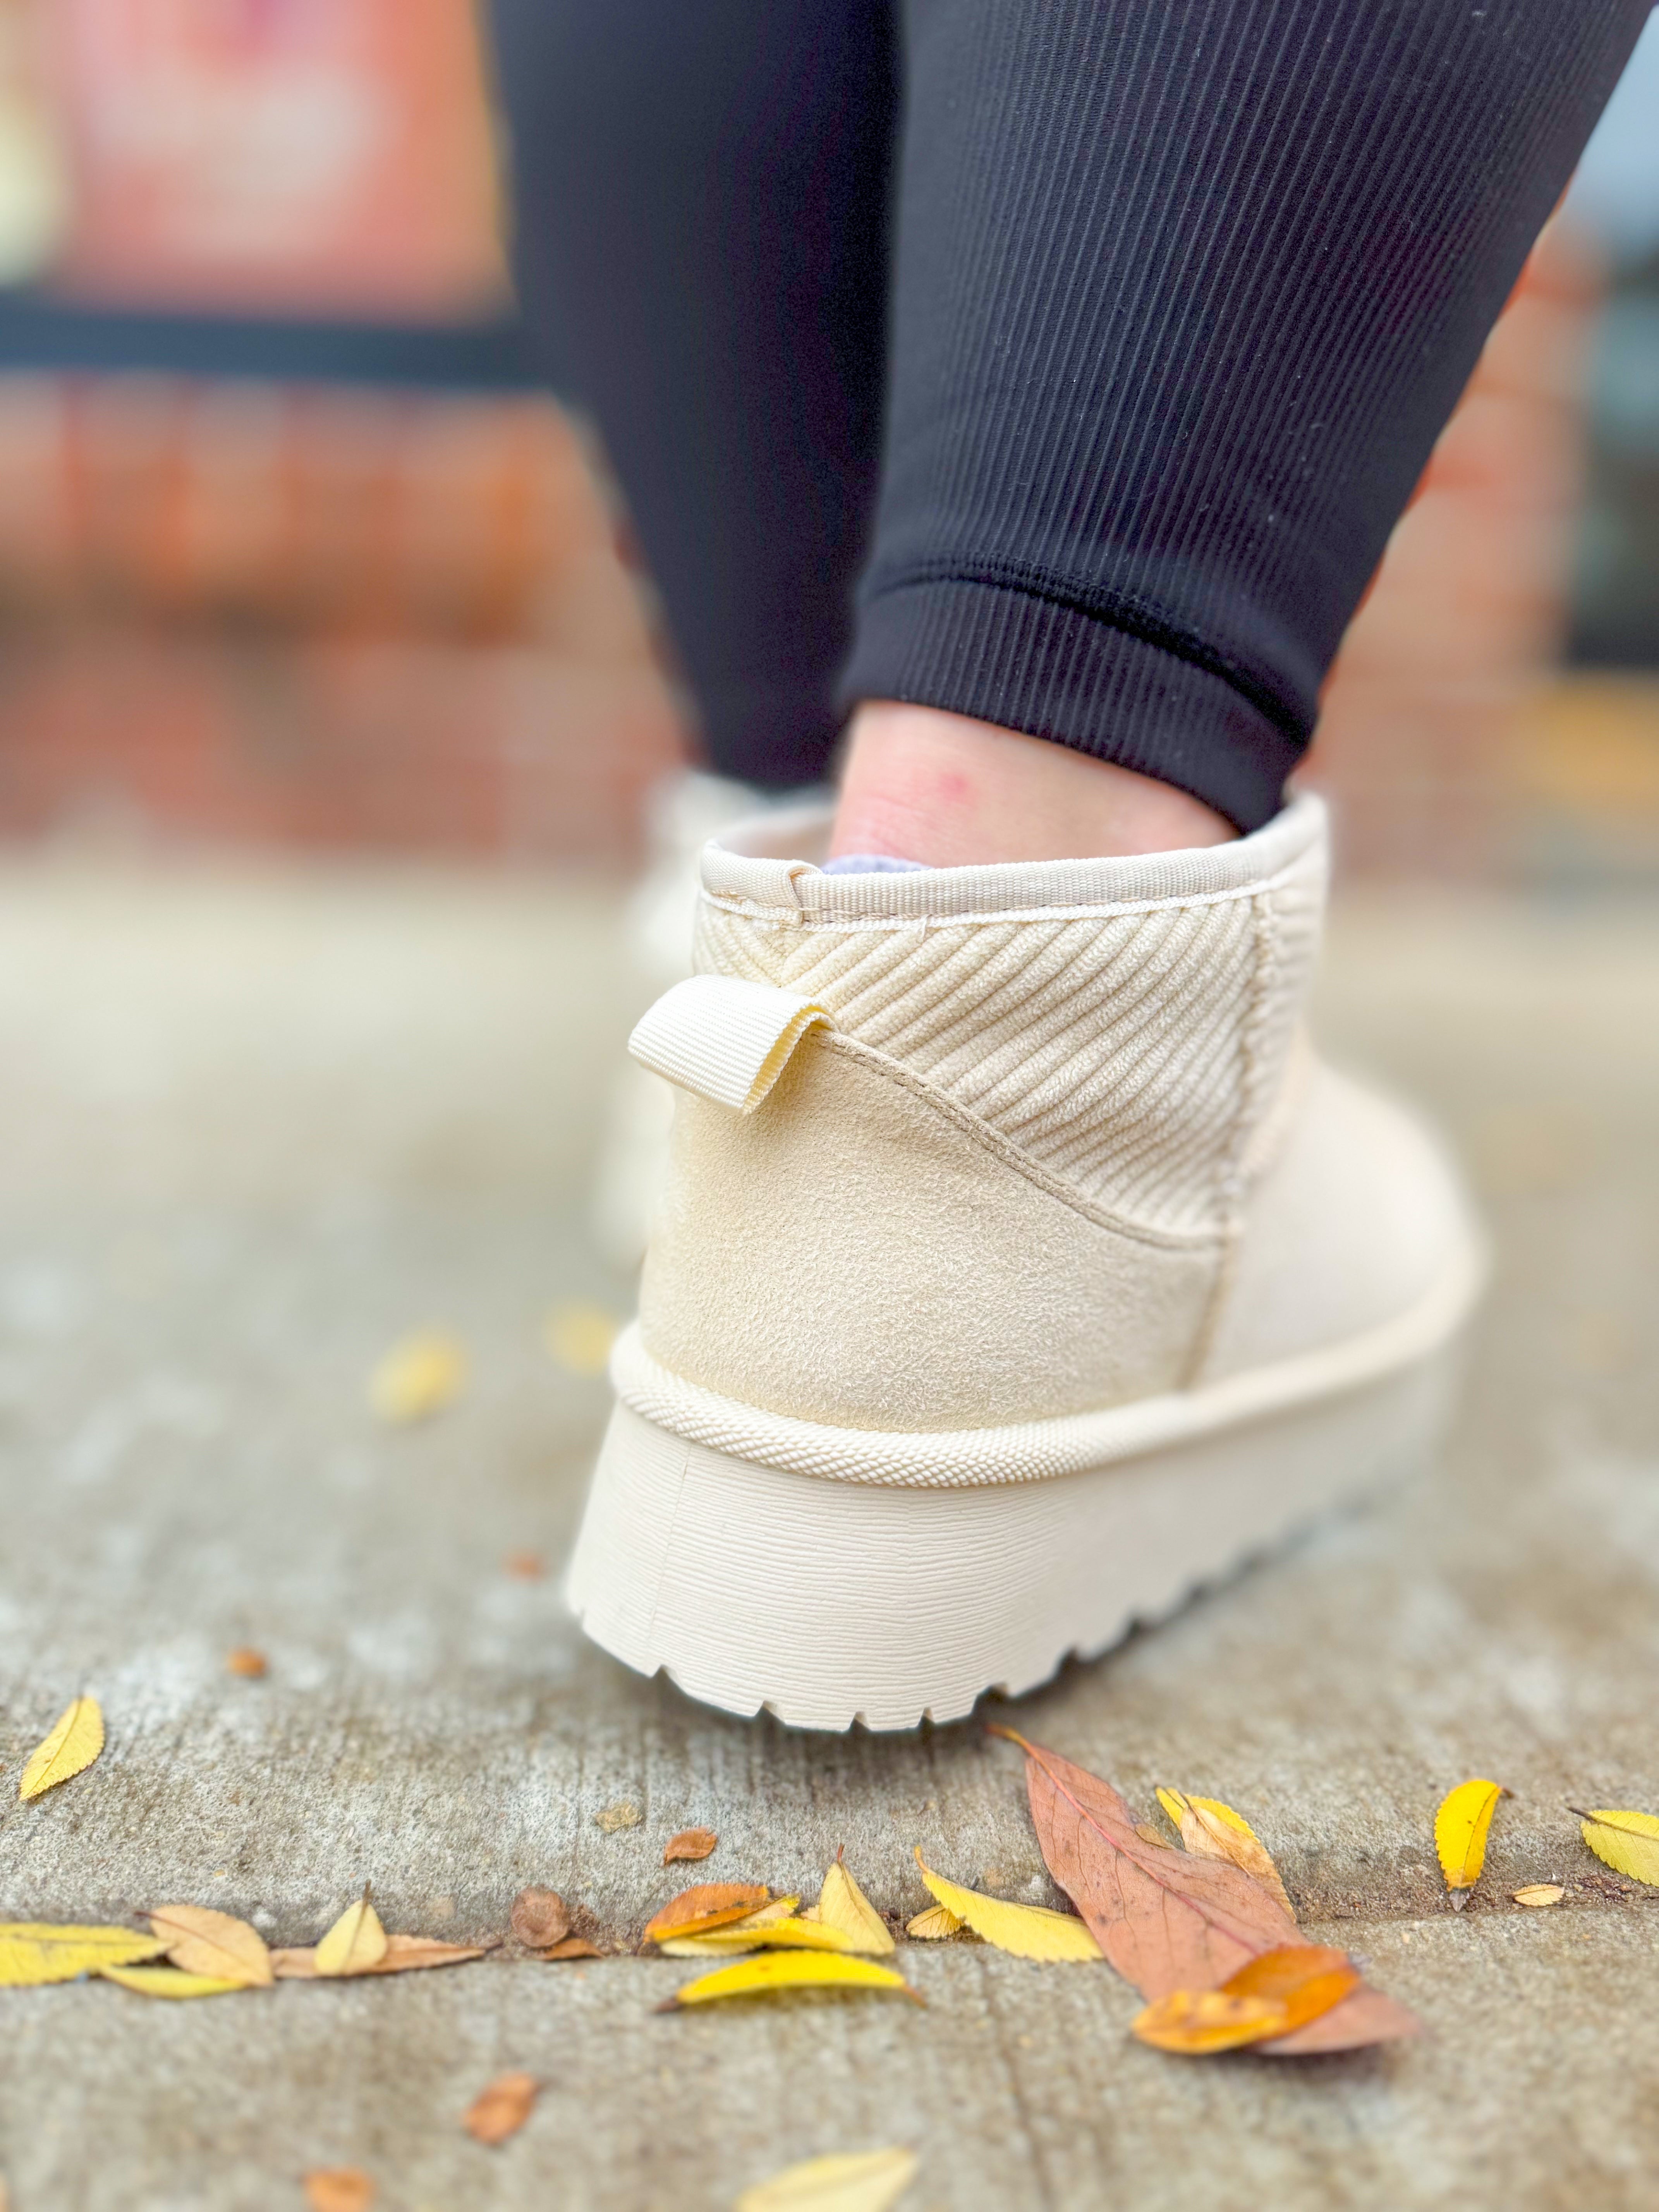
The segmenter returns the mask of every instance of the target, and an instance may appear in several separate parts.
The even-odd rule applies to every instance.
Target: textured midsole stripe
[[[687,1381],[660,1365],[643,1346],[636,1322],[623,1332],[613,1353],[611,1376],[619,1399],[635,1412],[678,1437],[766,1466],[834,1480],[891,1486],[949,1487],[1037,1481],[1119,1462],[1372,1382],[1429,1355],[1453,1335],[1474,1306],[1486,1273],[1485,1251],[1469,1240],[1419,1301],[1389,1322],[1329,1346],[1185,1391],[1164,1394],[1104,1410],[965,1431],[896,1432],[833,1427],[767,1413]]]

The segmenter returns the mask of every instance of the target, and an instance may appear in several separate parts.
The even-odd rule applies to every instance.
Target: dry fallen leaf
[[[1253,1876],[1281,1905],[1293,1920],[1295,1911],[1272,1858],[1247,1822],[1231,1808],[1218,1801],[1189,1796],[1180,1791],[1159,1786],[1156,1792],[1163,1809],[1179,1831],[1183,1847],[1191,1855],[1228,1861]]]
[[[352,1969],[353,1975],[373,1976],[432,1969],[465,1963],[488,1955],[489,1947],[453,1944],[422,1936],[388,1933],[385,1954],[374,1963]],[[275,1948],[269,1954],[275,1978],[319,1978],[316,1947]]]
[[[529,1948],[545,1948],[562,1941],[570,1931],[569,1912],[562,1898],[550,1888],[532,1886],[522,1889],[515,1899],[510,1912],[510,1924],[514,1936]]]
[[[348,1977],[375,1966],[385,1957],[388,1947],[386,1935],[370,1900],[369,1887],[366,1886],[362,1898],[344,1911],[315,1947],[314,1966],[318,1978]]]
[[[841,1930],[816,1921],[785,1915],[764,1923],[756,1917],[690,1937],[668,1936],[658,1940],[661,1955],[677,1957],[732,1957],[756,1949],[800,1949],[852,1955],[863,1949],[859,1942]]]
[[[769,1901],[769,1892],[764,1885],[701,1884],[679,1893],[653,1916],[643,1931],[646,1940],[654,1942],[665,1936],[684,1937],[744,1919]]]
[[[19,1801],[28,1802],[83,1771],[99,1756],[105,1744],[104,1720],[97,1700],[83,1695],[74,1699],[26,1763],[19,1785]]]
[[[996,1729],[1025,1752],[1028,1795],[1039,1842],[1050,1873],[1078,1907],[1109,1962],[1152,2002],[1176,1990],[1212,1990],[1259,1953],[1302,1943],[1296,1923],[1254,1879],[1232,1864],[1150,1845],[1138,1834],[1127,1806],[1109,1784],[1011,1730]],[[1420,2025],[1406,2008],[1363,1984],[1327,2014],[1273,2046],[1283,2056],[1357,2047],[1417,2033]]]
[[[246,1991],[256,1985],[244,1978],[204,1975],[168,1966],[106,1965],[96,1970],[100,1977],[146,1996],[178,2000]]]
[[[792,2166],[742,2192],[732,2212],[890,2212],[915,2179],[919,2163],[916,2154],[901,2147],[864,2153],[836,2154],[811,2159]]]
[[[818,1921],[848,1938],[851,1948],[867,1955],[882,1956],[893,1954],[897,1948],[890,1932],[839,1856],[826,1872],[816,1910]]]
[[[574,1960],[601,1959],[606,1954],[584,1937],[572,1936],[542,1950],[538,1955],[551,1961]]]
[[[1361,1976],[1344,1952],[1326,1947],[1297,1944],[1259,1954],[1215,1990],[1174,1992],[1147,2008],[1133,2024],[1132,2033],[1156,2048],[1187,2055],[1203,2055],[1246,2045],[1276,2042],[1326,2014],[1358,1987]]]
[[[689,1936],[670,1934],[656,1940],[660,1955],[692,1957],[732,1956],[758,1947],[755,1936],[782,1923],[793,1927],[811,1926],[805,1914],[794,1917],[800,1901],[798,1895],[774,1899],[757,1911],[708,1932]]]
[[[1526,1907],[1538,1909],[1553,1907],[1561,1901],[1565,1893],[1563,1886],[1546,1883],[1524,1886],[1512,1893],[1512,1900]]]
[[[303,2188],[309,2212],[368,2212],[376,2198],[376,2184],[362,2169],[350,2167],[313,2170],[304,2177]]]
[[[714,1832],[706,1828],[692,1828],[679,1832],[670,1838],[664,1850],[663,1861],[664,1865],[677,1862],[699,1862],[709,1856],[717,1846],[718,1838]]]
[[[1571,1808],[1581,1822],[1581,1832],[1586,1845],[1616,1872],[1649,1886],[1659,1886],[1659,1817],[1639,1812],[1626,1810],[1583,1810]]]
[[[149,1915],[154,1931],[167,1942],[167,1955],[174,1966],[193,1975],[231,1979],[249,1985],[269,1985],[274,1978],[268,1948],[262,1936],[246,1922],[210,1908],[181,1905],[154,1908]]]
[[[1509,1794],[1503,1786],[1485,1778],[1474,1778],[1456,1786],[1443,1801],[1436,1814],[1434,1827],[1437,1852],[1453,1906],[1461,1909],[1466,1901],[1466,1893],[1480,1877],[1484,1865],[1488,1832],[1494,1809],[1500,1797]]]
[[[1085,1922],[1073,1915],[1000,1900],[949,1881],[927,1868],[917,1846],[914,1854],[924,1881],[938,1902],[974,1929],[986,1942],[1019,1957],[1050,1962],[1096,1962],[1103,1956],[1100,1945]]]
[[[487,2086],[477,2096],[465,2115],[464,2125],[478,2142],[494,2147],[521,2130],[532,2111],[540,2086],[536,2078],[527,2073],[515,2072],[505,2074]]]
[[[488,1955],[489,1947],[453,1944],[428,1937],[400,1934],[386,1934],[385,1954],[373,1964],[352,1970],[359,1973],[379,1975],[431,1969],[465,1963]]]
[[[0,1986],[34,1986],[71,1980],[109,1965],[124,1965],[156,1959],[167,1948],[161,1939],[117,1926],[0,1923]]]
[[[226,1670],[235,1675],[248,1679],[262,1678],[268,1672],[268,1662],[264,1653],[252,1647],[238,1645],[227,1653],[225,1662]]]
[[[957,1936],[966,1925],[966,1922],[944,1905],[935,1904],[912,1917],[907,1923],[906,1934],[913,1939],[921,1941],[940,1941]]]
[[[641,1826],[644,1816],[639,1806],[632,1801],[624,1800],[614,1803],[604,1808],[595,1815],[595,1823],[605,1834],[613,1834]]]
[[[409,1335],[391,1347],[374,1368],[368,1389],[372,1410],[385,1423],[404,1425],[428,1419],[453,1403],[465,1388],[467,1362],[464,1348],[455,1338],[439,1331],[422,1331]]]
[[[568,1301],[553,1307],[546,1320],[544,1336],[548,1350],[557,1363],[575,1376],[597,1376],[605,1370],[620,1325],[616,1316],[601,1306],[587,1301]]]
[[[687,1984],[658,2009],[666,2011],[712,2001],[805,1987],[840,1987],[896,1992],[921,2004],[924,2001],[897,1972],[859,1956],[786,1948],[738,1960]]]

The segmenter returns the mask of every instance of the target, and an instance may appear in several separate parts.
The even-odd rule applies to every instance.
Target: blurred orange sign
[[[123,304],[397,316],[465,316],[500,301],[506,291],[498,235],[493,145],[476,21],[468,0],[42,0],[70,174],[71,211],[68,243],[52,274],[57,290]]]

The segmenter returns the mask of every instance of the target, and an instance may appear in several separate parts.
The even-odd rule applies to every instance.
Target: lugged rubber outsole
[[[687,1438],[619,1403],[605,1440],[566,1588],[590,1638],[641,1674],[664,1671],[693,1698],[742,1716],[767,1709],[787,1724],[822,1730],[898,1729],[964,1717],[988,1690],[1016,1696],[1048,1680],[1072,1654],[1092,1658],[1343,1501],[1419,1462],[1436,1445],[1449,1401],[1456,1352],[1444,1347],[1391,1374],[1254,1419],[1048,1480],[928,1488],[833,1480],[754,1462]]]

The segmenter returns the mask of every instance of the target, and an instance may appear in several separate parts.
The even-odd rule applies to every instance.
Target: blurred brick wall
[[[550,403],[120,378],[0,379],[0,836],[36,836],[119,824],[176,837],[616,861],[635,850],[642,790],[679,757],[678,722],[651,655],[639,599],[617,558],[611,521],[571,426]]]
[[[635,852],[642,792],[683,754],[683,732],[579,437],[550,403],[143,379],[0,378],[0,836],[37,836],[118,823],[173,837],[614,862]],[[1581,364],[1596,285],[1573,241],[1555,234],[1539,250],[1442,441],[1334,670],[1309,778],[1335,799],[1345,865],[1365,873],[1496,880],[1563,866],[1589,875],[1659,848],[1651,769],[1659,712],[1641,684],[1597,695],[1550,689],[1579,472]],[[1601,771],[1577,775],[1586,743]],[[1573,793],[1570,834],[1555,830]]]
[[[1499,880],[1525,871],[1537,793],[1535,723],[1527,720],[1553,672],[1565,624],[1565,592],[1583,464],[1583,386],[1600,272],[1587,245],[1558,223],[1545,232],[1402,520],[1328,683],[1318,737],[1304,777],[1335,802],[1340,854],[1351,872]],[[1569,721],[1557,718],[1562,743],[1571,744]]]

